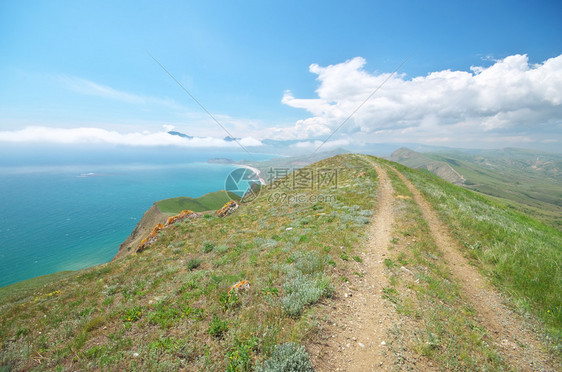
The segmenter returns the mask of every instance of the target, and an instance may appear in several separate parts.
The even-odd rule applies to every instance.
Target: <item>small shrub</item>
[[[226,371],[229,372],[252,371],[252,354],[253,350],[257,347],[258,343],[258,338],[253,335],[249,341],[243,342],[236,340],[235,346],[228,351],[226,355],[228,360]]]
[[[279,244],[278,243],[276,240],[272,239],[266,239],[258,237],[254,239],[254,242],[257,247],[264,249],[270,249],[275,247]]]
[[[289,257],[288,261],[293,264],[294,269],[300,271],[304,274],[312,274],[322,272],[324,267],[324,259],[314,252],[308,252],[296,251]]]
[[[201,259],[197,258],[191,258],[187,263],[187,267],[189,270],[193,270],[197,268],[201,265],[202,261]]]
[[[225,244],[221,244],[215,248],[215,251],[218,253],[224,253],[228,251],[228,246]]]
[[[313,371],[312,365],[309,358],[308,354],[303,346],[290,342],[278,345],[277,345],[273,351],[272,356],[260,366],[255,367],[257,372],[280,372],[284,371],[301,372],[309,372]]]
[[[371,210],[362,210],[358,213],[360,216],[371,217],[373,216],[373,214]]]
[[[322,297],[330,297],[333,293],[333,287],[328,277],[323,274],[317,275],[303,275],[302,272],[296,272],[290,276],[292,276],[284,285],[285,295],[281,300],[281,305],[284,311],[289,315],[295,317],[301,314],[302,311],[305,306],[315,303]]]
[[[104,291],[103,292],[106,296],[110,296],[113,295],[118,292],[119,288],[119,286],[117,285],[111,285]]]
[[[363,216],[359,215],[361,216],[355,216],[352,220],[352,222],[356,225],[362,225],[370,223],[372,221],[367,217]]]
[[[228,322],[229,321],[224,321],[219,319],[217,315],[214,315],[212,320],[209,324],[208,333],[213,336],[219,338],[223,336],[228,330],[229,329]]]
[[[222,293],[220,298],[219,301],[222,306],[224,311],[228,311],[227,310],[236,308],[239,304],[239,299],[235,292],[234,291],[230,293],[226,292]]]
[[[135,306],[133,307],[125,310],[125,314],[123,315],[122,320],[126,322],[134,322],[140,319],[142,315],[142,308],[139,306]]]
[[[204,242],[203,247],[202,245],[201,251],[204,253],[208,253],[214,250],[215,246],[212,242]]]

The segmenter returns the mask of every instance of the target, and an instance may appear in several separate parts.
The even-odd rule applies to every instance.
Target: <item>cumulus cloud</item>
[[[408,79],[404,74],[372,73],[365,70],[366,59],[358,57],[339,64],[323,67],[316,64],[311,65],[309,71],[317,75],[319,85],[316,91],[317,97],[308,99],[296,98],[290,91],[286,91],[281,102],[292,107],[307,110],[312,116],[301,120],[292,127],[275,128],[271,131],[287,138],[317,138],[332,132],[387,79],[389,79],[342,128],[341,132],[362,140],[375,140],[380,139],[400,141],[434,140],[443,142],[478,141],[483,137],[514,140],[520,137],[522,142],[539,140],[540,133],[555,132],[562,124],[562,55],[537,64],[530,64],[527,55],[514,55],[495,61],[490,67],[474,66],[468,71],[443,70]]]
[[[223,139],[210,137],[197,137],[190,139],[185,138],[168,134],[167,131],[173,126],[166,126],[165,130],[161,131],[149,131],[124,133],[98,128],[91,127],[69,128],[56,128],[36,126],[31,126],[20,130],[8,131],[0,131],[0,142],[23,143],[47,143],[70,144],[108,144],[138,146],[164,146],[169,145],[191,147],[191,148],[234,147],[240,146],[235,142],[225,141]],[[262,142],[251,137],[246,137],[239,141],[243,146],[247,147],[260,146]]]

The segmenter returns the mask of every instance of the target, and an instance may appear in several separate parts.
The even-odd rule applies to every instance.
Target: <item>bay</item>
[[[237,166],[206,163],[207,158],[226,158],[241,160],[249,156],[243,153],[166,151],[158,153],[162,156],[151,157],[154,153],[135,156],[130,150],[128,158],[118,151],[113,155],[95,156],[87,158],[73,157],[71,152],[64,153],[64,158],[53,156],[51,160],[27,158],[19,164],[12,159],[12,164],[0,163],[0,287],[31,278],[65,270],[76,270],[110,261],[117,252],[119,244],[126,239],[147,209],[157,200],[180,196],[198,197],[206,193],[224,189],[225,178]],[[273,156],[253,153],[252,160],[265,160]]]

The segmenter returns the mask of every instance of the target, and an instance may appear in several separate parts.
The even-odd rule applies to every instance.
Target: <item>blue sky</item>
[[[160,69],[147,52],[153,54],[231,133],[244,139],[246,145],[258,147],[263,138],[310,140],[310,145],[327,137],[388,77],[382,88],[332,138],[334,146],[370,142],[411,142],[469,148],[515,146],[557,151],[562,140],[562,5],[557,1],[385,1],[313,1],[207,1],[203,2],[93,1],[1,1],[0,6],[0,142],[27,143],[45,141],[67,143],[102,142],[136,145],[165,144],[193,146],[222,146],[225,133]],[[187,144],[164,133],[171,128],[201,137]],[[397,75],[389,75],[409,56]]]

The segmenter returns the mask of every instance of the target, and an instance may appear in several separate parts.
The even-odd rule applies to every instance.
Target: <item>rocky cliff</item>
[[[146,238],[157,224],[165,224],[169,217],[169,214],[165,214],[160,211],[155,202],[145,213],[128,238],[119,246],[119,250],[117,254],[113,259],[114,260],[125,256],[129,253],[135,251],[145,237]]]

